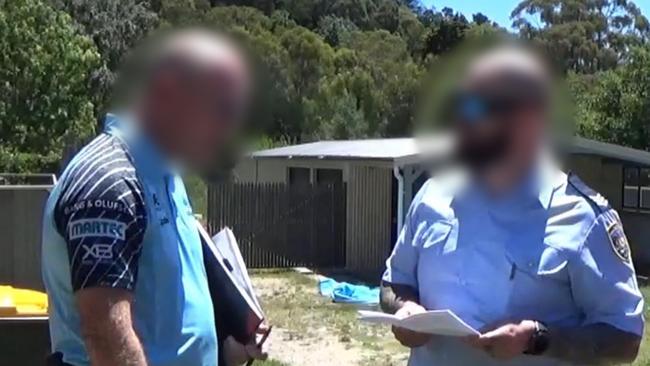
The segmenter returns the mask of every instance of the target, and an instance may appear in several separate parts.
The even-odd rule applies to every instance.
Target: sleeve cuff
[[[411,276],[406,275],[397,271],[391,270],[392,269],[387,269],[382,276],[382,280],[386,282],[394,284],[407,285],[412,287],[417,288],[417,281]]]
[[[81,286],[74,286],[74,292],[81,291],[79,290],[90,288],[109,288],[126,290],[132,292],[135,290],[135,285],[132,281],[126,280],[120,280],[116,282],[106,281],[102,280],[94,282],[89,282]]]
[[[644,320],[643,316],[639,315],[640,316],[633,316],[624,318],[618,317],[600,317],[602,318],[588,320],[584,325],[605,324],[612,326],[624,332],[634,334],[640,337],[644,335]]]

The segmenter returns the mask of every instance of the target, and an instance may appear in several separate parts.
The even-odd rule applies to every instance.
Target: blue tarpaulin
[[[325,277],[322,277],[319,281],[319,290],[321,295],[332,298],[333,302],[356,304],[371,305],[375,305],[379,303],[379,287],[370,287],[362,285],[356,285],[345,282],[339,282],[333,279]]]

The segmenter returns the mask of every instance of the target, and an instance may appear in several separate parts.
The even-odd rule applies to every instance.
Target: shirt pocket
[[[514,315],[522,317],[548,321],[554,321],[563,314],[567,314],[572,307],[572,298],[569,279],[568,267],[569,263],[566,253],[556,248],[545,245],[541,249],[528,256],[519,256],[512,259],[512,271],[510,275],[512,286],[509,303]]]

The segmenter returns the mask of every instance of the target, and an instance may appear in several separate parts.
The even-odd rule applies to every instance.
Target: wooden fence
[[[229,183],[210,186],[208,197],[208,227],[213,234],[226,226],[232,229],[237,239],[247,266],[251,268],[282,268],[300,266],[326,268],[345,267],[345,185],[289,185],[282,183]]]

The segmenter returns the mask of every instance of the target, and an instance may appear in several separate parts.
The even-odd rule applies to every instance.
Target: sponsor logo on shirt
[[[125,240],[126,224],[115,220],[107,219],[79,219],[71,222],[69,226],[69,236],[70,240],[88,237],[103,237],[113,239]]]
[[[127,212],[128,210],[126,206],[121,202],[103,199],[90,199],[76,202],[73,204],[64,207],[64,214],[67,215],[74,213],[78,211],[83,210],[94,208],[100,208],[106,210],[120,212]]]
[[[82,246],[85,252],[84,257],[83,255],[82,261],[86,262],[90,256],[91,257],[97,260],[104,261],[112,261],[113,257],[112,245],[108,244],[95,244],[90,246],[86,245]]]

